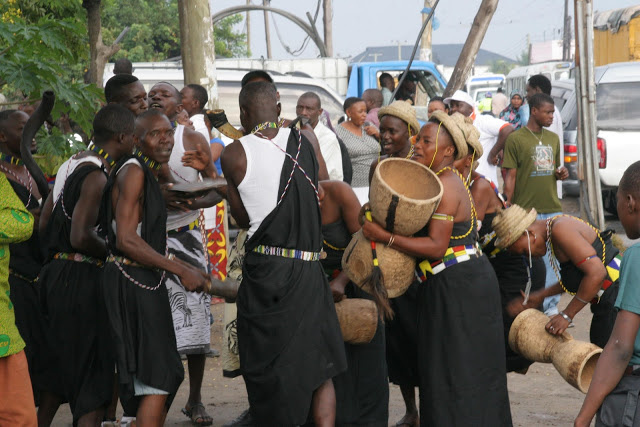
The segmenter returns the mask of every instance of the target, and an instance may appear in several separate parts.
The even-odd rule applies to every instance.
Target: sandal
[[[186,406],[181,410],[184,415],[190,418],[191,422],[195,425],[200,426],[208,426],[212,425],[213,421],[212,417],[207,414],[205,407],[202,402],[199,402],[188,408]],[[197,415],[193,409],[202,408],[203,415]]]

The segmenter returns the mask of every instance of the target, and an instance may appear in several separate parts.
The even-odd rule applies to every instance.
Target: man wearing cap
[[[458,89],[453,96],[445,99],[445,104],[449,105],[451,114],[458,112],[474,120],[474,125],[480,133],[480,141],[483,147],[483,152],[488,153],[497,144],[503,146],[507,136],[513,132],[514,128],[509,123],[491,116],[478,114],[474,107],[474,102],[469,94]],[[497,166],[488,162],[486,157],[478,159],[479,165],[476,171],[485,176],[495,183],[498,183],[497,170]]]

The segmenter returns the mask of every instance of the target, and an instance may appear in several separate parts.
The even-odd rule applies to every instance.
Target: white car
[[[296,107],[299,96],[308,91],[316,93],[321,99],[322,108],[327,111],[335,127],[339,118],[344,115],[343,108],[344,99],[337,94],[328,84],[321,80],[302,76],[297,72],[295,76],[267,70],[273,79],[280,95],[280,100],[282,107],[281,117],[292,119],[296,117]],[[240,85],[242,78],[249,70],[227,69],[217,68],[218,98],[219,108],[224,109],[229,122],[236,127],[240,125],[238,97],[241,89]],[[180,90],[184,87],[183,70],[179,62],[145,62],[133,64],[134,74],[143,84],[148,92],[157,82],[164,81],[171,83]],[[107,64],[104,76],[104,83],[113,75],[113,64]],[[231,142],[224,137],[225,143]]]
[[[630,62],[610,64],[595,68],[597,131],[597,145],[599,152],[599,173],[603,196],[604,209],[611,213],[616,213],[616,201],[615,197],[620,180],[624,172],[631,164],[640,159],[640,146],[637,142],[640,138],[640,111],[638,107],[640,100],[640,62]],[[577,125],[577,113],[575,92],[569,96],[565,96],[566,101],[561,110],[565,133],[565,154],[567,154],[567,145],[575,144],[575,132]],[[567,138],[568,131],[574,138]],[[574,153],[578,150],[570,151],[568,153]]]

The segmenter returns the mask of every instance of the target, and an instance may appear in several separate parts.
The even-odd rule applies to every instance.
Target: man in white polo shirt
[[[470,95],[463,91],[457,90],[454,95],[444,100],[450,109],[449,114],[457,112],[473,119],[473,123],[480,133],[480,141],[483,147],[484,153],[489,153],[496,143],[503,144],[509,134],[513,133],[514,129],[509,123],[491,116],[478,114],[474,106],[474,102]],[[487,155],[478,159],[479,165],[476,171],[489,179],[498,185],[498,167],[494,164],[490,164],[487,160]]]

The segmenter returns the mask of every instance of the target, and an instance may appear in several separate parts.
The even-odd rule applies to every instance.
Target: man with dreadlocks
[[[278,111],[275,86],[271,83],[262,81],[247,84],[240,93],[240,115],[243,128],[251,132],[226,147],[222,157],[222,169],[228,181],[228,198],[233,216],[241,227],[249,228],[243,268],[243,280],[238,293],[238,337],[241,368],[246,385],[253,419],[262,425],[289,426],[305,424],[311,409],[315,425],[332,426],[335,421],[335,394],[331,378],[346,369],[345,353],[330,289],[319,260],[322,247],[321,223],[317,187],[318,164],[304,131],[278,127]]]

